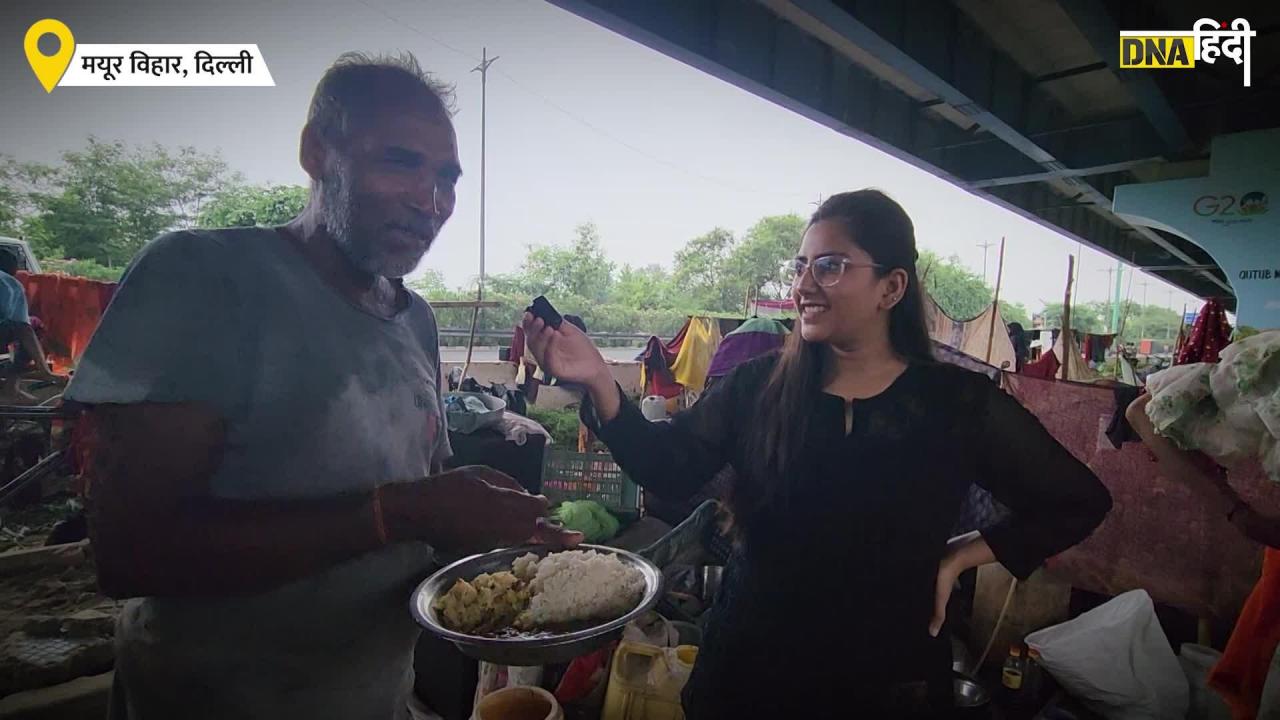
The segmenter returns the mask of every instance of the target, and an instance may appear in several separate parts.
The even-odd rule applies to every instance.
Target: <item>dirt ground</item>
[[[38,547],[45,544],[46,539],[56,523],[74,516],[80,510],[80,503],[67,493],[58,492],[39,504],[17,508],[5,508],[0,511],[0,553],[16,549]]]
[[[86,552],[82,561],[70,566],[65,563],[50,563],[12,574],[0,574],[0,642],[31,621],[66,616],[110,602],[97,593],[96,577],[91,554]],[[24,506],[0,508],[0,553],[42,547],[57,523],[75,516],[81,509],[80,501],[68,491],[71,477],[49,478],[43,486],[44,501]]]
[[[76,677],[103,672],[113,665],[111,639],[120,604],[99,594],[91,549],[87,545],[72,552],[57,553],[38,563],[0,570],[0,697],[21,690],[50,686]],[[56,491],[43,502],[19,508],[0,508],[0,553],[41,548],[55,524],[79,512],[79,503],[64,491]],[[51,485],[61,485],[57,479]]]
[[[27,571],[0,577],[0,639],[26,627],[31,621],[70,616],[84,610],[115,609],[117,604],[99,593],[92,559],[87,557],[81,563],[68,567],[55,564],[39,566]]]

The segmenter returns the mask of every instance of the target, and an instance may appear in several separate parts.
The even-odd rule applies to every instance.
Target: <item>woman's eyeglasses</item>
[[[782,281],[793,287],[798,284],[806,272],[810,272],[816,284],[822,287],[831,287],[837,284],[843,276],[846,268],[882,268],[882,265],[874,263],[858,263],[847,258],[839,256],[825,256],[814,259],[812,262],[798,258],[785,262],[781,269],[781,277]]]

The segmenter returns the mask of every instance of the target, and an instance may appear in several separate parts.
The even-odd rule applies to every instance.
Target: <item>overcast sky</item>
[[[607,253],[618,263],[671,265],[674,254],[687,240],[719,225],[740,234],[762,215],[811,212],[818,196],[874,185],[892,194],[913,217],[921,247],[959,258],[977,273],[983,270],[983,243],[1008,238],[1003,296],[1037,310],[1043,302],[1061,302],[1068,254],[1078,251],[1076,242],[989,203],[896,159],[539,0],[226,0],[60,1],[5,0],[0,11],[4,58],[0,70],[0,152],[25,160],[53,161],[65,150],[81,147],[89,134],[134,143],[158,142],[216,151],[254,183],[304,183],[296,147],[311,91],[325,67],[344,51],[413,52],[424,67],[457,86],[457,127],[464,170],[457,211],[421,267],[440,269],[452,286],[471,282],[479,263],[480,77],[472,72],[484,47],[500,57],[490,74],[488,90],[488,272],[507,272],[520,265],[526,245],[568,243],[574,226],[589,219],[599,226]],[[47,95],[28,68],[21,46],[27,26],[46,16],[67,22],[79,43],[258,43],[276,80],[275,88],[59,88]],[[1082,300],[1105,300],[1112,259],[1085,249],[1078,294]],[[1152,277],[1146,299],[1179,310],[1200,302]],[[1141,274],[1132,282],[1132,299],[1143,300]],[[994,284],[996,247],[987,262]]]

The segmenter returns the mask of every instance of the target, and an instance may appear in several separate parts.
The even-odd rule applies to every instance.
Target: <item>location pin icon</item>
[[[74,53],[74,38],[68,26],[56,19],[43,19],[33,24],[26,33],[24,43],[25,54],[34,73],[48,93],[58,84],[70,63]],[[40,38],[50,33],[59,39],[60,47],[54,55],[46,55],[41,52],[38,45]]]

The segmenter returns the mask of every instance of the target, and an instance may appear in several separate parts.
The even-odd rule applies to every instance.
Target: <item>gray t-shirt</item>
[[[0,323],[9,322],[21,324],[30,324],[27,300],[24,287],[17,278],[0,270]]]
[[[227,423],[227,441],[222,461],[210,484],[213,495],[228,498],[311,498],[369,490],[382,483],[421,478],[450,454],[441,401],[438,338],[432,309],[419,297],[392,319],[379,318],[356,307],[327,286],[287,239],[271,228],[178,232],[150,243],[133,262],[80,363],[66,397],[85,403],[201,402],[217,410]],[[418,630],[408,611],[409,592],[433,567],[429,546],[400,542],[276,589],[251,596],[195,598],[141,598],[128,602],[117,631],[117,687],[123,686],[129,718],[329,718],[383,720],[405,717],[405,703],[412,689],[412,657]]]

